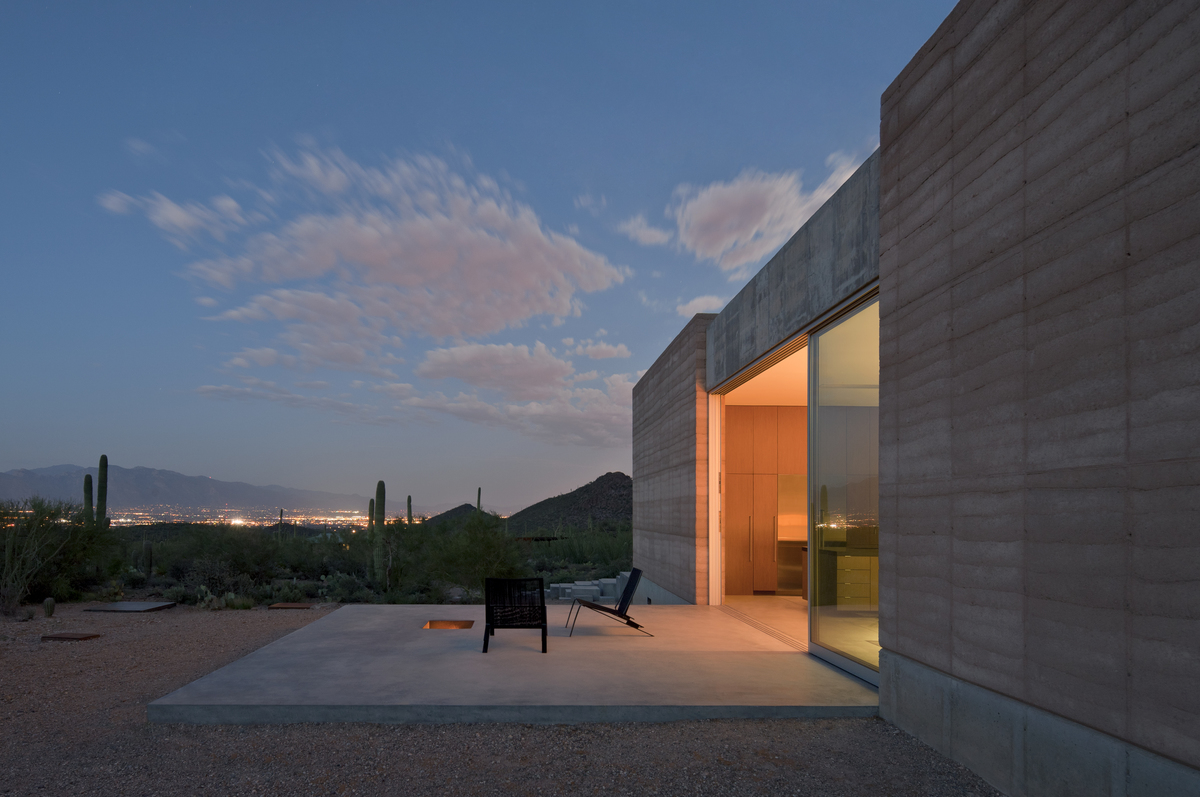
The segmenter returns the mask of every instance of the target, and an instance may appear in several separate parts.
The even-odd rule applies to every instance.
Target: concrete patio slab
[[[538,630],[498,630],[483,655],[483,606],[346,606],[239,660],[149,704],[146,714],[153,723],[232,724],[308,722],[489,722],[558,723],[680,720],[687,719],[875,716],[878,710],[877,689],[710,606],[637,606],[635,618],[656,635],[650,638],[598,615],[580,620],[571,639],[566,636],[566,607],[549,606],[549,653],[541,654]],[[429,620],[474,620],[472,630],[423,629]]]

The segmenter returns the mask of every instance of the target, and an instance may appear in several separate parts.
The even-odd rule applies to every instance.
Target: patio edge
[[[189,705],[151,703],[147,707],[147,720],[154,724],[231,724],[235,725],[351,722],[385,724],[512,723],[535,724],[567,724],[633,722],[664,722],[718,719],[818,719],[876,717],[879,706],[730,706],[628,705],[624,706],[568,705],[537,706],[531,705],[489,705],[467,706],[443,705]]]

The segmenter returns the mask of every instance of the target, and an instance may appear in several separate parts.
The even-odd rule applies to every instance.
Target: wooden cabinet
[[[804,474],[806,466],[806,407],[734,406],[724,408],[724,464],[722,481],[723,501],[722,507],[726,594],[750,594],[754,592],[772,592],[778,589],[779,545],[780,534],[779,473]]]
[[[783,406],[778,408],[778,474],[807,474],[807,407],[799,406]]]
[[[753,590],[758,591],[775,591],[777,583],[777,476],[773,474],[760,474],[756,473],[752,476],[753,482],[753,504],[751,540],[751,568],[753,572]]]
[[[728,474],[723,479],[724,497],[723,520],[724,528],[725,594],[751,594],[753,590],[753,573],[751,559],[751,519],[754,509],[753,474]]]

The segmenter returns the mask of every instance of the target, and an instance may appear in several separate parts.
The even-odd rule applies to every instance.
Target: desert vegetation
[[[25,602],[121,599],[128,591],[208,608],[247,608],[264,603],[305,601],[396,603],[479,602],[485,577],[541,576],[547,583],[604,578],[630,568],[632,560],[632,525],[605,509],[597,522],[571,502],[573,494],[548,499],[517,515],[519,528],[510,531],[510,520],[483,510],[480,491],[474,507],[468,504],[432,518],[413,517],[411,495],[403,515],[387,518],[385,485],[381,480],[370,503],[366,528],[325,531],[281,523],[268,527],[199,523],[112,527],[107,519],[107,457],[101,457],[95,507],[90,476],[84,478],[82,504],[33,499],[0,503],[3,560],[0,569],[0,610],[12,615]],[[577,492],[595,491],[595,486],[622,474],[608,474]]]
[[[0,521],[4,535],[4,565],[0,575],[0,599],[10,615],[24,602],[120,599],[133,589],[159,595],[164,599],[216,608],[245,608],[262,603],[303,601],[419,603],[478,602],[486,576],[542,576],[547,583],[611,577],[632,565],[632,533],[627,523],[594,524],[591,528],[561,527],[538,537],[518,537],[506,532],[504,519],[488,512],[476,511],[457,523],[409,521],[404,517],[389,519],[373,537],[365,529],[331,532],[284,526],[260,527],[213,524],[160,524],[141,527],[101,527],[86,522],[81,506],[35,500],[0,504]],[[377,548],[382,548],[382,572],[376,570]]]

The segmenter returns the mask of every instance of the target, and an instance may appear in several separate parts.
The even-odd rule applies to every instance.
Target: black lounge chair
[[[497,628],[541,629],[542,653],[547,652],[547,618],[543,578],[523,578],[517,579],[487,578],[485,584],[485,634],[482,653],[488,652],[489,640]]]
[[[640,569],[634,568],[616,607],[610,607],[579,598],[575,599],[568,611],[567,623],[572,628],[569,636],[573,636],[574,624],[571,619],[571,612],[575,609],[575,623],[582,608],[588,608],[603,615],[610,617],[648,636],[653,636],[637,623],[628,614],[628,609],[641,578],[642,573]]]

